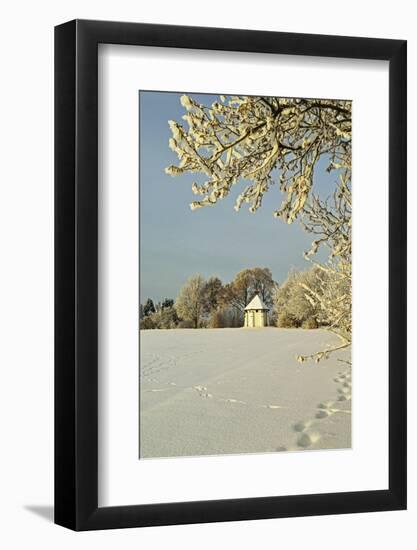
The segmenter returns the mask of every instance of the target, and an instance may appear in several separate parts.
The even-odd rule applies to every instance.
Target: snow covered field
[[[337,352],[318,364],[311,362],[297,363],[295,355],[312,353],[341,342],[336,336],[323,330],[281,329],[273,328],[247,329],[201,329],[147,330],[140,333],[141,354],[140,401],[140,458],[288,451],[308,449],[349,448],[351,444],[351,375],[349,366],[342,360],[350,359],[350,349]]]

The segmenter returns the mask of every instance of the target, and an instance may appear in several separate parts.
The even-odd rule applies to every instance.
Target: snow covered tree
[[[169,298],[165,298],[162,302],[161,305],[161,309],[163,310],[165,309],[174,307],[174,300]]]
[[[310,251],[305,253],[306,259],[312,261],[318,270],[315,288],[306,283],[302,284],[307,298],[314,308],[318,308],[321,322],[338,335],[342,342],[333,348],[308,356],[318,361],[327,357],[333,351],[345,348],[351,344],[352,332],[351,294],[352,290],[352,222],[350,176],[345,173],[340,176],[340,182],[337,186],[331,201],[321,201],[318,196],[313,196],[311,203],[307,208],[303,222],[307,231],[315,235]],[[329,260],[324,264],[314,261],[314,257],[321,245],[330,249]],[[302,362],[306,357],[301,356],[297,358]]]
[[[287,278],[274,293],[274,305],[278,318],[279,326],[301,326],[308,321],[319,321],[319,317],[322,325],[325,323],[320,316],[320,308],[311,301],[309,295],[306,290],[306,286],[313,292],[319,290],[319,285],[321,281],[320,273],[318,267],[314,267],[306,271],[291,270]]]
[[[273,97],[223,96],[209,107],[201,104],[185,94],[180,99],[187,112],[183,117],[188,125],[187,129],[176,121],[169,121],[172,134],[169,145],[179,158],[179,164],[166,167],[166,173],[176,176],[187,172],[202,173],[208,178],[204,184],[192,184],[192,191],[203,198],[190,204],[193,209],[215,204],[229,195],[232,187],[240,181],[249,182],[237,199],[235,208],[240,209],[242,203],[249,203],[252,213],[261,206],[264,193],[274,184],[278,184],[285,195],[284,201],[274,214],[291,223],[304,208],[313,185],[313,173],[318,160],[326,154],[328,158],[328,170],[336,169],[342,165],[350,165],[351,149],[351,102],[342,100],[294,99]],[[279,177],[275,178],[272,173],[275,168],[279,168]]]
[[[258,294],[266,305],[272,306],[272,293],[276,283],[273,281],[272,274],[269,268],[257,268],[248,268],[241,271],[236,275],[233,281],[224,287],[223,300],[223,304],[233,306],[242,312],[251,299]]]
[[[176,327],[178,322],[178,316],[176,311],[174,307],[170,306],[163,307],[162,305],[153,315],[148,318],[152,320],[154,327],[151,328],[164,329],[171,329]]]
[[[205,281],[201,275],[195,275],[190,277],[180,290],[179,294],[176,301],[175,308],[180,318],[186,321],[189,321],[193,323],[194,329],[199,327],[203,312],[203,294],[205,286]]]
[[[203,312],[208,316],[212,315],[218,308],[220,304],[223,287],[222,281],[217,277],[210,277],[206,282],[203,289],[202,294],[202,300]]]

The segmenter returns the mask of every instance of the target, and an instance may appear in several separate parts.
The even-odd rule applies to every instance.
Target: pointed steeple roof
[[[261,299],[258,294],[249,302],[249,303],[245,308],[245,310],[269,310],[269,308],[265,305]]]

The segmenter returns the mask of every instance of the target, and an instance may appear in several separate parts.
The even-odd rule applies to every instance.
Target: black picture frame
[[[406,41],[212,28],[187,27],[98,21],[74,20],[55,27],[55,523],[76,530],[86,530],[257,519],[406,509]],[[98,44],[118,44],[200,49],[378,60],[389,61],[389,488],[385,490],[269,497],[111,507],[98,507],[98,289]]]

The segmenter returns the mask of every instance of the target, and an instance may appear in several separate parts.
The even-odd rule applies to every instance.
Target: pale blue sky
[[[171,134],[167,121],[173,119],[180,122],[185,109],[180,104],[180,93],[141,91],[139,95],[140,109],[140,286],[141,303],[149,296],[155,301],[168,297],[176,298],[180,288],[190,275],[199,273],[205,277],[218,276],[225,282],[231,281],[239,270],[250,267],[270,267],[275,281],[282,282],[291,267],[306,268],[310,265],[303,258],[303,251],[308,250],[312,237],[306,233],[298,222],[288,225],[273,216],[273,211],[281,205],[281,195],[278,185],[272,186],[264,198],[262,207],[255,213],[250,213],[244,204],[239,212],[234,211],[235,198],[243,189],[243,185],[237,184],[230,196],[213,206],[191,211],[189,204],[196,199],[190,188],[193,181],[203,182],[204,178],[194,174],[174,177],[164,174],[165,167],[178,161],[177,156],[168,147],[168,141]],[[316,169],[315,190],[322,196],[328,196],[334,188],[335,174],[326,174],[324,163]],[[200,103],[210,103],[219,96],[188,93]]]

